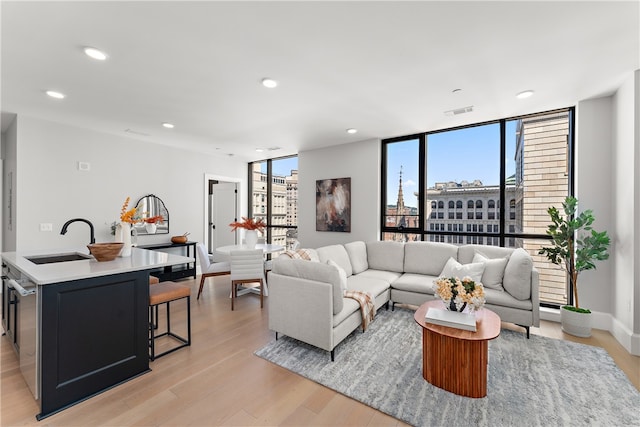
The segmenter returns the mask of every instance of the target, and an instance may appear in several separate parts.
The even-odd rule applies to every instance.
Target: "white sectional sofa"
[[[357,241],[346,244],[326,246],[315,250],[311,261],[278,257],[268,277],[269,289],[269,328],[279,334],[285,335],[329,351],[333,361],[335,347],[361,324],[360,308],[356,300],[342,297],[344,289],[368,291],[375,297],[375,309],[392,304],[408,304],[417,306],[434,298],[433,281],[443,273],[458,276],[473,275],[485,285],[486,307],[497,313],[503,320],[525,327],[528,338],[530,326],[539,326],[539,277],[530,257],[524,250],[477,245],[457,246],[445,243],[423,242],[367,242]]]

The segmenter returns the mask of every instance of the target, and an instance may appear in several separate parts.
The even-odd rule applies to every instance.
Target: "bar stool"
[[[183,285],[170,281],[155,284],[149,287],[149,301],[150,357],[151,361],[179,349],[191,345],[190,296],[191,290],[189,286]],[[187,298],[187,338],[182,337],[177,335],[171,331],[170,311],[170,303],[183,298]],[[155,335],[155,330],[158,324],[154,324],[154,307],[156,310],[156,316],[159,304],[166,304],[166,312],[167,330],[163,333]],[[164,336],[169,336],[180,342],[181,344],[171,349],[155,355],[155,339]]]

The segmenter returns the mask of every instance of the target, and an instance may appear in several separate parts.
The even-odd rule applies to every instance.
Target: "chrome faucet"
[[[65,235],[67,231],[68,226],[72,223],[75,222],[83,222],[89,225],[90,229],[90,243],[93,244],[95,243],[94,228],[93,224],[88,220],[86,219],[80,218],[76,218],[68,221],[64,224],[62,228],[60,233],[61,235]]]

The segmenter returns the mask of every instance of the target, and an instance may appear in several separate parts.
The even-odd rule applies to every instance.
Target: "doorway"
[[[238,216],[239,186],[239,182],[235,182],[225,181],[209,177],[207,180],[207,222],[206,231],[207,249],[210,254],[215,254],[215,247],[237,244],[236,239],[237,233],[230,232],[229,224],[237,220]]]

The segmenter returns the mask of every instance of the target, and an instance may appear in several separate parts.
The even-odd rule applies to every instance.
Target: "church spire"
[[[397,226],[406,226],[405,221],[405,208],[403,195],[402,180],[402,165],[400,168],[399,179],[398,194],[397,199],[396,208]]]

